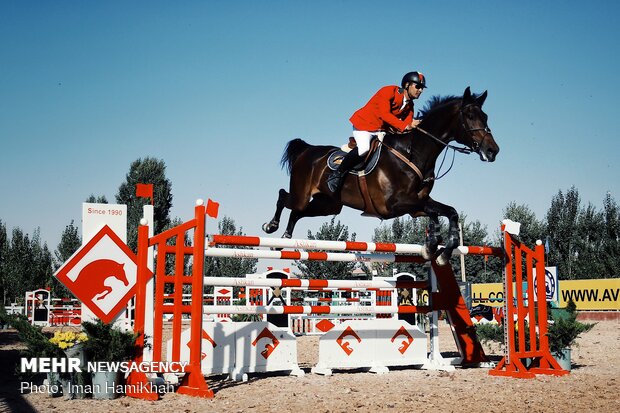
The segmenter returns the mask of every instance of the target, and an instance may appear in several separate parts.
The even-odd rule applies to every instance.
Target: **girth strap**
[[[358,175],[358,181],[361,194],[365,204],[364,211],[364,215],[369,215],[378,217],[379,215],[369,194],[368,187],[366,180],[365,175],[361,174],[363,175]]]
[[[383,146],[384,146],[397,157],[404,163],[408,166],[417,174],[421,181],[424,181],[424,177],[420,169],[414,164],[410,161],[402,154],[396,150],[389,146],[384,143],[383,142]]]

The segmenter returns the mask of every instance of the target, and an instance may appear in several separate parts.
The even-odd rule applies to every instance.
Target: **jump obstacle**
[[[178,389],[178,393],[210,398],[213,394],[206,382],[201,368],[203,333],[203,319],[202,290],[211,282],[221,287],[225,279],[219,277],[213,281],[203,277],[204,257],[272,258],[301,260],[381,262],[427,262],[416,254],[421,251],[421,246],[399,244],[273,239],[258,237],[213,236],[208,247],[205,242],[205,216],[218,217],[211,205],[206,206],[198,200],[194,219],[149,238],[149,223],[143,220],[138,230],[138,274],[134,331],[139,333],[138,345],[144,347],[146,286],[152,274],[148,268],[148,249],[154,246],[157,250],[156,280],[153,321],[153,340],[152,361],[162,361],[163,314],[172,314],[172,340],[170,346],[171,361],[180,360],[183,316],[189,316],[189,361]],[[522,299],[514,299],[511,281],[506,280],[506,313],[508,321],[513,314],[519,320],[519,344],[525,339],[521,337],[525,328],[522,319],[527,312],[536,323],[529,324],[532,331],[537,329],[541,335],[540,344],[527,351],[515,349],[515,329],[508,326],[506,331],[508,347],[505,357],[492,374],[526,377],[537,373],[548,374],[562,374],[563,370],[551,360],[546,337],[545,305],[538,306],[538,319],[534,315],[533,260],[544,274],[544,251],[541,259],[539,247],[534,255],[513,239],[511,234],[504,232],[506,251],[511,248],[526,253],[526,276],[517,271],[517,297],[522,297],[521,282],[526,283],[529,294],[526,305]],[[484,363],[487,359],[476,337],[472,322],[450,265],[440,265],[433,261],[431,284],[416,282],[401,285],[429,289],[429,304],[425,306],[378,306],[362,309],[366,313],[405,315],[430,312],[434,318],[440,309],[446,312],[463,364]],[[216,306],[209,310],[214,313],[243,314],[324,314],[333,311],[327,306]],[[261,281],[268,287],[325,288],[382,288],[366,281],[307,280],[266,279]],[[518,254],[505,255],[503,249],[486,247],[459,247],[456,254],[492,255],[506,258],[506,273],[511,275],[513,269],[520,269],[523,262]],[[254,246],[280,248],[304,248],[310,251],[283,251],[213,248],[218,245]],[[148,383],[145,373],[131,372],[127,383],[138,385]],[[157,394],[142,389],[138,392],[127,392],[130,396],[154,400],[158,398]],[[538,362],[536,368],[527,369],[519,360],[524,357],[535,357]],[[164,287],[167,283],[174,286],[171,303],[164,303]],[[183,303],[183,287],[191,287],[192,300],[190,305]],[[545,303],[544,283],[540,283],[536,291],[538,303]],[[225,280],[230,286],[250,285],[247,280],[234,278]],[[185,258],[192,259],[192,274],[184,274]],[[166,269],[166,257],[174,257],[174,272]],[[184,246],[186,232],[192,232],[192,247]],[[343,252],[311,251],[322,248]],[[434,348],[431,340],[431,353],[438,353],[438,348]],[[266,346],[264,352],[274,348]],[[140,355],[135,361],[143,361]],[[390,283],[392,289],[398,284]]]
[[[6,307],[7,314],[20,314],[24,315],[30,324],[45,327],[52,326],[81,325],[81,307],[78,299],[62,298],[52,298],[50,290],[46,289],[39,289],[26,292],[23,305],[13,304]]]
[[[541,241],[537,241],[534,251],[523,245],[508,232],[504,231],[504,247],[506,251],[504,277],[504,312],[505,316],[504,329],[505,355],[496,368],[490,371],[490,375],[523,378],[533,378],[537,374],[541,374],[561,376],[570,373],[562,368],[550,353],[547,333],[547,312],[545,282],[535,282],[534,273],[535,268],[537,274],[545,274],[545,252]],[[530,339],[528,344],[526,337],[528,329]],[[529,365],[524,364],[525,359],[530,359]]]

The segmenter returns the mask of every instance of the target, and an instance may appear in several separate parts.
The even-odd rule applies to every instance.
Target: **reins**
[[[452,168],[454,164],[456,154],[457,150],[459,153],[470,154],[475,151],[467,147],[462,147],[443,142],[441,140],[430,133],[423,129],[418,127],[416,129],[423,133],[437,142],[444,146],[445,149],[444,154],[436,175],[440,175],[433,178],[434,181],[438,180],[442,178],[448,174]],[[453,149],[453,154],[450,166],[448,168],[444,173],[440,174],[440,172],[444,164],[448,151],[447,149]]]
[[[413,170],[423,182],[429,182],[438,180],[442,178],[452,169],[455,159],[456,152],[467,154],[474,152],[473,150],[466,147],[461,147],[449,144],[442,141],[438,138],[423,129],[418,127],[416,129],[428,136],[445,147],[445,149],[453,149],[453,155],[451,163],[448,169],[442,174],[438,176],[434,173],[432,177],[425,178],[419,168],[408,159],[408,158],[398,151],[382,142],[383,145],[399,159]],[[446,150],[438,170],[438,175],[442,168],[448,151]]]
[[[491,131],[487,126],[483,128],[467,128],[463,114],[463,107],[459,113],[461,120],[461,124],[465,133],[469,134],[473,137],[473,132],[480,131],[485,131],[486,133],[481,141],[478,142],[473,139],[473,149],[465,146],[458,146],[447,143],[438,138],[429,132],[419,127],[414,128],[429,137],[444,147],[445,151],[440,165],[437,174],[433,173],[434,176],[424,178],[422,173],[418,167],[409,160],[406,156],[394,149],[384,143],[382,143],[386,148],[412,169],[413,169],[423,182],[428,182],[441,179],[449,173],[454,164],[456,153],[470,154],[478,151],[478,150]],[[448,152],[447,149],[453,149],[453,155],[451,163],[447,170],[443,173],[438,175],[443,167]]]
[[[465,146],[458,146],[443,142],[443,141],[436,137],[434,135],[419,127],[415,128],[434,140],[438,143],[442,145],[446,148],[452,149],[461,153],[468,154],[470,154],[475,151]]]

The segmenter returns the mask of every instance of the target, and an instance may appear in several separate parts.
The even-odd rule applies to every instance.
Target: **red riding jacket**
[[[349,120],[357,130],[374,131],[385,130],[389,125],[401,132],[410,124],[413,118],[413,102],[409,101],[402,109],[404,98],[404,91],[401,92],[399,86],[385,86],[380,89],[368,102],[365,106],[355,112]]]

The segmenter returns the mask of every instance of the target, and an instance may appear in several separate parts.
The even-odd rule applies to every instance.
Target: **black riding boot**
[[[336,193],[341,188],[347,173],[357,164],[362,160],[362,157],[358,155],[358,148],[355,148],[349,152],[343,159],[337,170],[333,171],[330,175],[327,180],[327,184],[329,189],[332,193]]]

